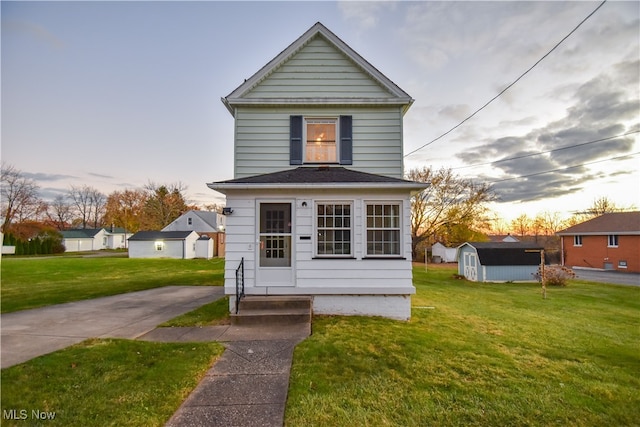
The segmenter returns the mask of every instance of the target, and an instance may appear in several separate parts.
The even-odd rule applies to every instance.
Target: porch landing
[[[308,296],[246,296],[240,300],[238,313],[231,313],[231,323],[237,325],[244,325],[271,324],[282,325],[291,324],[310,323],[312,315],[312,298]]]

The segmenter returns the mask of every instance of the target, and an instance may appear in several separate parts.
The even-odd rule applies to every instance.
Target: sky
[[[198,204],[224,203],[221,195],[207,188],[205,183],[233,178],[233,118],[220,101],[311,27],[319,21],[416,100],[404,117],[404,148],[406,155],[405,169],[426,167],[449,168],[462,177],[492,184],[499,199],[490,208],[507,221],[523,213],[557,212],[564,216],[591,206],[595,198],[606,197],[621,207],[640,206],[640,136],[640,93],[640,2],[609,1],[506,92],[446,136],[431,142],[463,121],[534,65],[598,6],[600,2],[327,2],[220,2],[216,1],[58,2],[1,1],[1,159],[37,182],[45,200],[67,192],[71,185],[88,185],[107,193],[142,187],[149,182],[184,184],[189,201]]]

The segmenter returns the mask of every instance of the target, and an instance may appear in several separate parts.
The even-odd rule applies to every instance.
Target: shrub
[[[535,276],[538,281],[543,281],[544,286],[559,286],[563,287],[568,285],[568,280],[575,278],[576,276],[572,269],[564,266],[555,265],[553,266],[547,266],[546,265],[543,278],[541,272],[539,268]]]

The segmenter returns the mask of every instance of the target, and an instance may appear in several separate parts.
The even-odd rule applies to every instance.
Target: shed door
[[[258,226],[259,236],[257,272],[257,281],[256,286],[293,286],[292,251],[292,203],[272,203],[260,202],[259,207],[259,222]]]
[[[477,270],[478,263],[476,254],[471,252],[464,252],[464,276],[469,280],[474,281],[478,281]]]

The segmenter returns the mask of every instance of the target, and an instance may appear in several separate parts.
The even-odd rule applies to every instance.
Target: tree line
[[[160,230],[187,211],[198,207],[187,203],[185,196],[186,187],[180,183],[158,184],[150,181],[143,188],[115,191],[107,195],[88,185],[71,186],[66,194],[58,195],[52,202],[46,203],[38,196],[39,188],[37,183],[12,166],[2,164],[1,198],[2,202],[2,230],[5,234],[10,233],[19,238],[34,237],[33,224],[42,224],[50,229],[61,230],[72,228],[95,228],[112,226],[124,228],[128,233],[143,230]],[[606,197],[597,198],[591,206],[575,214],[568,219],[563,219],[559,213],[544,212],[533,216],[524,213],[509,223],[495,216],[489,208],[489,204],[498,198],[489,184],[462,177],[446,168],[436,169],[429,167],[411,169],[406,175],[407,179],[428,184],[428,188],[411,198],[411,222],[412,250],[414,259],[423,259],[423,249],[438,241],[450,247],[469,241],[486,241],[489,234],[510,234],[520,237],[533,237],[537,243],[554,247],[556,239],[555,232],[604,213],[632,209],[620,207]],[[220,211],[221,207],[216,205],[206,205],[204,209]]]
[[[30,244],[34,248],[25,252],[47,253],[35,248],[35,238],[44,239],[58,231],[81,228],[121,227],[132,233],[142,230],[160,230],[187,211],[201,208],[187,202],[185,194],[187,187],[180,183],[161,184],[150,181],[142,188],[115,191],[107,195],[88,185],[70,186],[66,193],[58,195],[50,202],[43,200],[39,194],[40,188],[36,182],[14,166],[2,163],[0,192],[2,223],[1,230],[6,235],[5,241],[13,239],[14,243],[20,241],[18,245],[26,247]],[[218,205],[208,205],[203,208],[210,210],[219,210]]]

